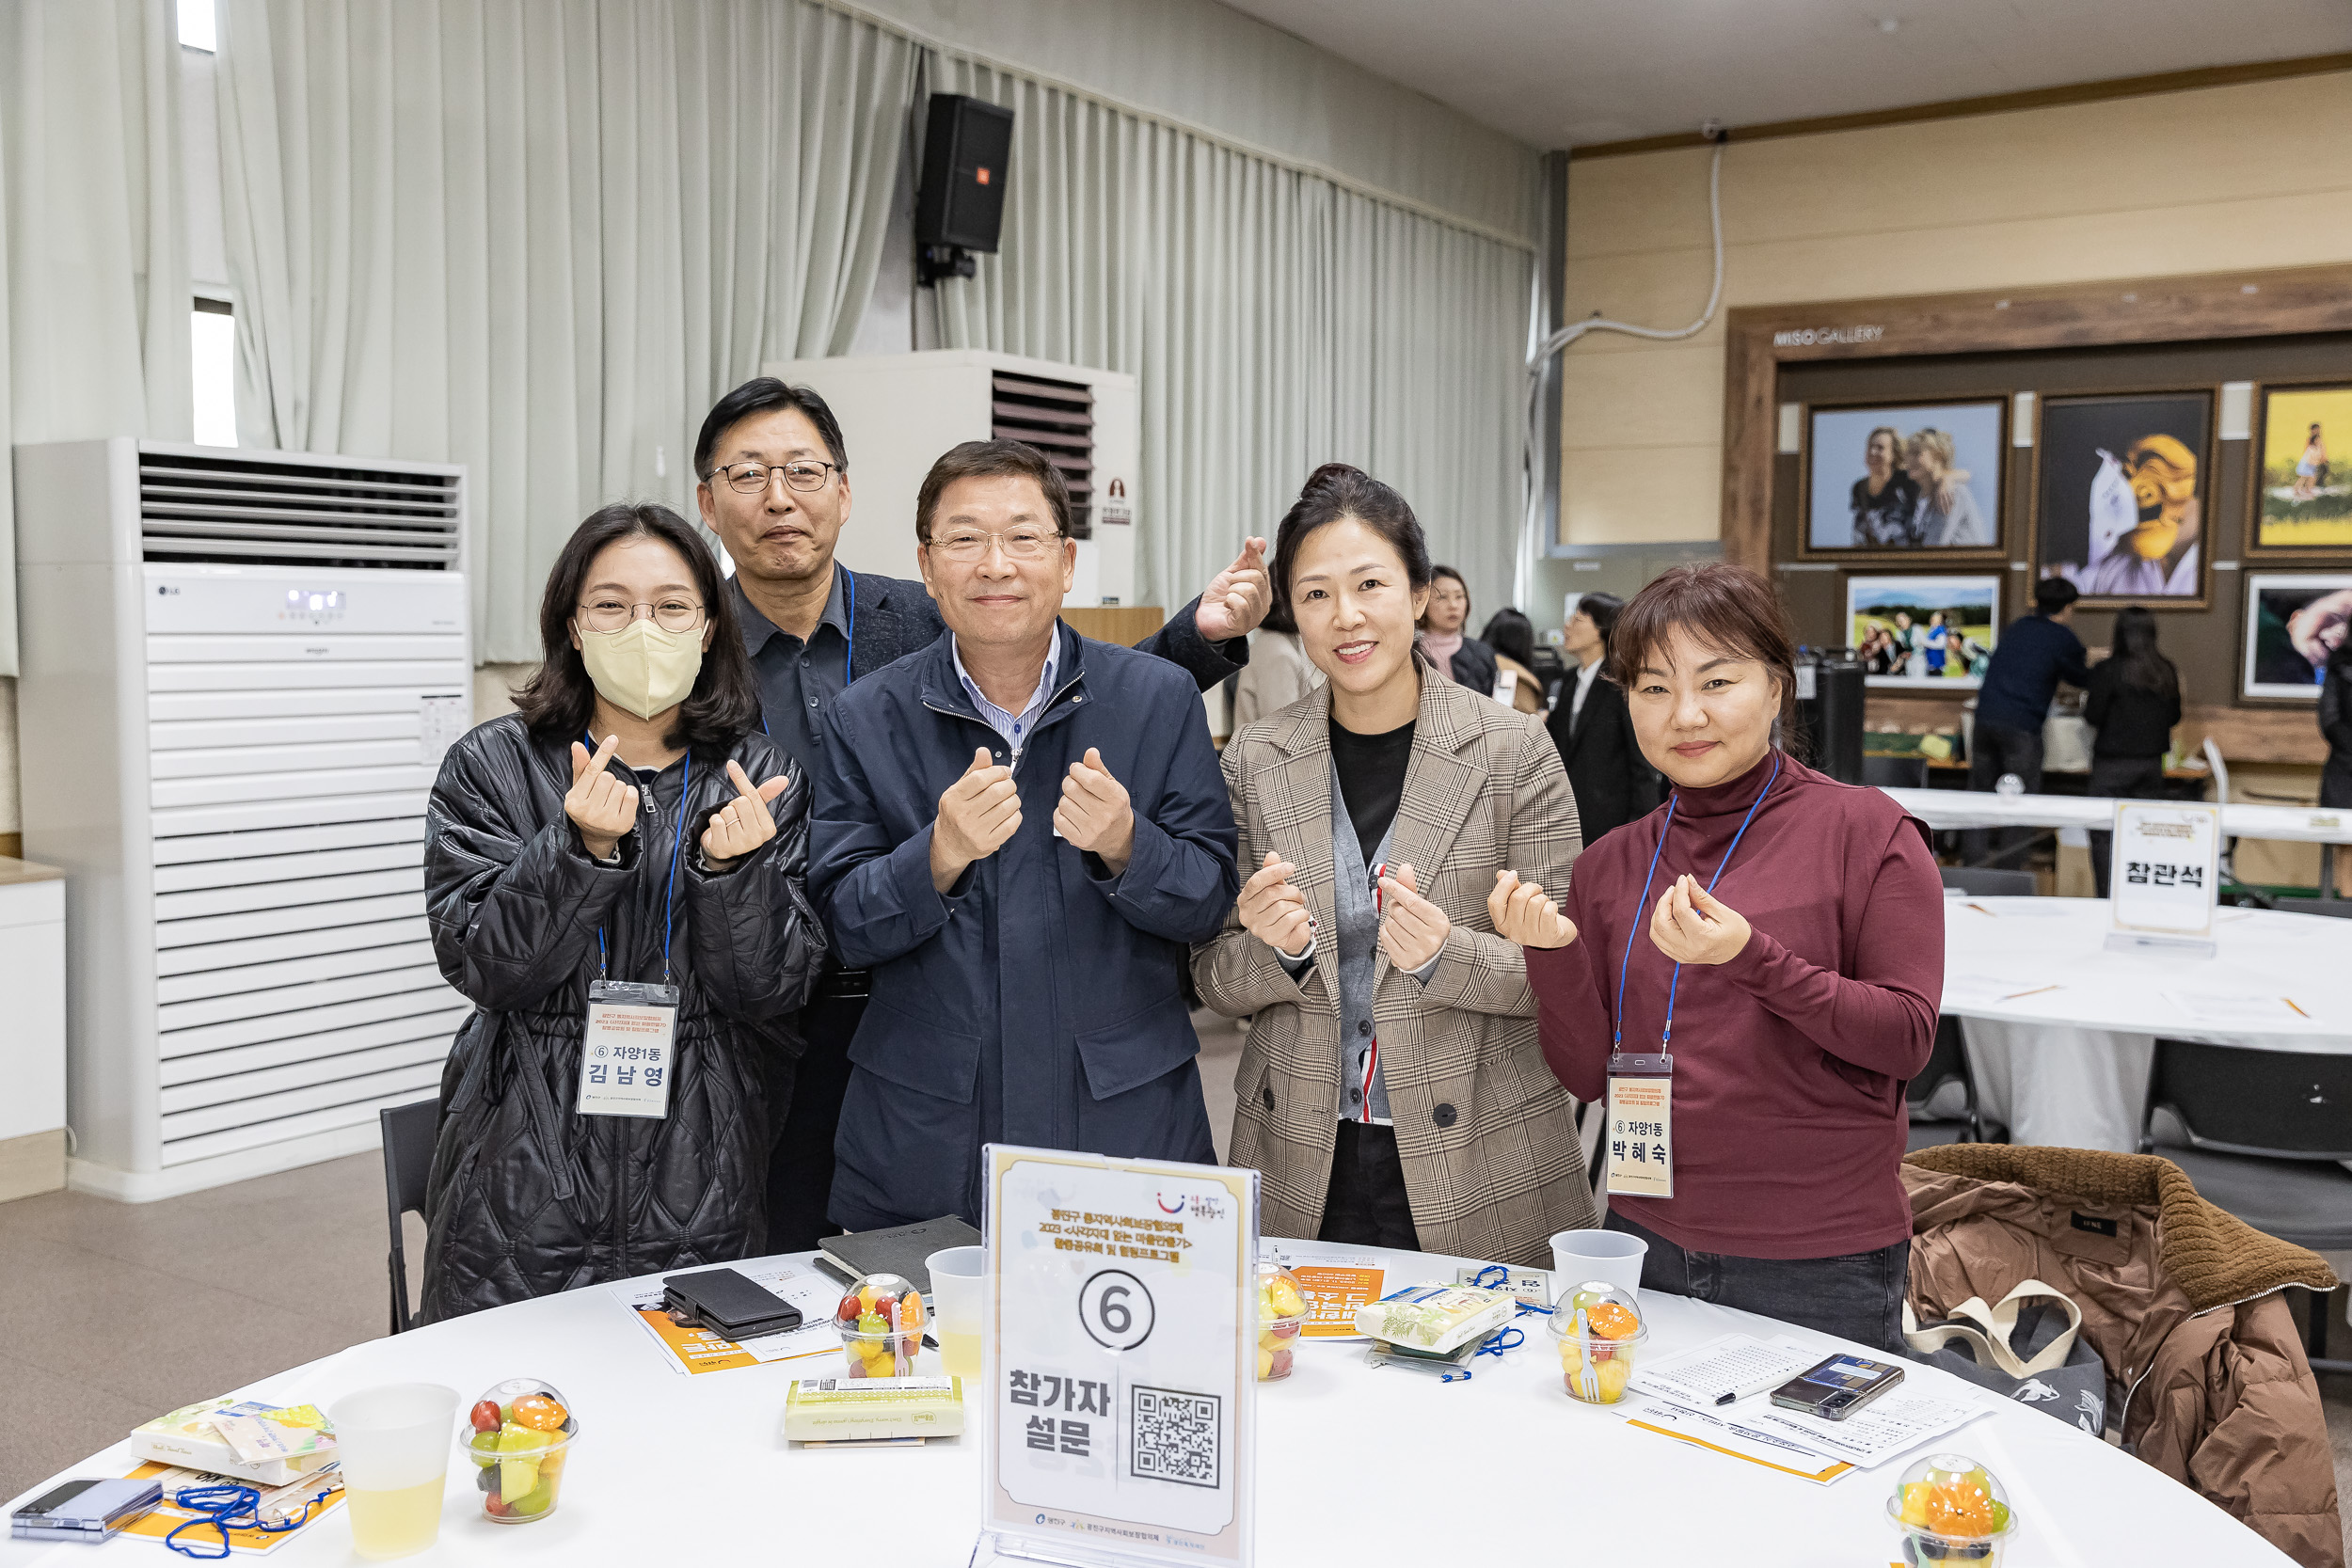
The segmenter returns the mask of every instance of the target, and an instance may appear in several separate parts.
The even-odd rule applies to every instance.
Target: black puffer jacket
[[[695,757],[684,809],[675,814],[654,797],[676,793],[675,777],[642,792],[638,826],[621,841],[618,868],[592,862],[563,809],[571,776],[567,748],[542,744],[512,715],[478,726],[449,751],[430,800],[426,871],[432,937],[441,972],[476,1006],[447,1063],[426,1210],[429,1230],[421,1319],[432,1321],[600,1281],[736,1259],[759,1250],[772,1084],[785,1082],[800,1040],[790,1024],[822,963],[826,938],[803,891],[809,789],[800,775],[772,806],[778,835],[723,875],[699,870],[695,847],[710,815],[737,796],[722,767]],[[663,905],[677,817],[689,833],[677,871],[670,974],[681,990],[668,1117],[664,1120],[575,1114],[588,985],[598,975],[601,927],[614,980],[662,977]],[[789,762],[762,734],[749,734],[730,752],[755,783],[787,771]]]

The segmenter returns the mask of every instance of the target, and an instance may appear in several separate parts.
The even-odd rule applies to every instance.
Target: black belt
[[[849,1000],[865,999],[870,996],[870,971],[860,969],[834,969],[829,965],[815,987],[812,1000]]]

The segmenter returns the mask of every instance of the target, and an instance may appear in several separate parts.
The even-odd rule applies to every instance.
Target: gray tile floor
[[[10,1391],[11,1420],[0,1423],[0,1497],[18,1494],[156,1415],[385,1333],[388,1320],[387,1243],[380,1160],[369,1153],[150,1205],[127,1205],[60,1192],[0,1205],[0,1379]],[[1229,1022],[1200,1013],[1202,1081],[1222,1156],[1241,1039]],[[2340,1490],[2352,1500],[2352,1377],[2321,1378]],[[407,1244],[413,1271],[422,1253],[421,1227],[411,1215]]]

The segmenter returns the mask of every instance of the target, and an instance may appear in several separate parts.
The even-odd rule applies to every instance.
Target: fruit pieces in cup
[[[514,1378],[487,1389],[469,1410],[468,1428],[460,1440],[473,1463],[485,1515],[501,1524],[522,1524],[545,1517],[555,1511],[569,1450],[580,1429],[564,1397],[550,1385],[536,1378]]]
[[[1583,1402],[1604,1404],[1617,1403],[1626,1391],[1637,1349],[1646,1339],[1646,1328],[1631,1294],[1604,1281],[1590,1281],[1565,1294],[1555,1307],[1549,1327],[1558,1343],[1566,1392]]]
[[[1906,1562],[1926,1568],[1998,1568],[2003,1546],[2015,1523],[2004,1488],[1986,1467],[1968,1456],[1940,1452],[1907,1466],[1886,1504],[1890,1519],[1904,1530],[1903,1550]]]
[[[1281,1381],[1289,1376],[1293,1369],[1295,1338],[1311,1312],[1306,1291],[1295,1274],[1277,1263],[1262,1263],[1259,1270],[1259,1304],[1261,1329],[1258,1340],[1257,1371],[1258,1381]]]
[[[890,1274],[863,1275],[841,1298],[834,1316],[848,1362],[847,1375],[852,1378],[906,1376],[913,1374],[914,1358],[921,1345],[928,1312],[921,1295],[905,1277]]]

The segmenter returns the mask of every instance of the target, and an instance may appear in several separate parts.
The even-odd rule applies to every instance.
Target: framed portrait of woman
[[[2109,396],[2048,397],[2042,402],[2036,456],[2033,563],[2036,580],[2063,577],[2074,584],[2087,610],[2143,604],[2152,609],[2203,609],[2208,604],[2210,559],[2207,520],[2211,507],[2215,393],[2202,390]]]
[[[2249,553],[2290,558],[2340,557],[2352,549],[2352,382],[2305,385],[2265,385],[2257,388],[2257,422],[2254,433]]]
[[[1808,406],[1801,456],[1799,554],[1805,558],[1920,565],[1987,562],[2000,559],[2004,548],[2005,466],[2010,402],[2005,395],[1932,402]]]

